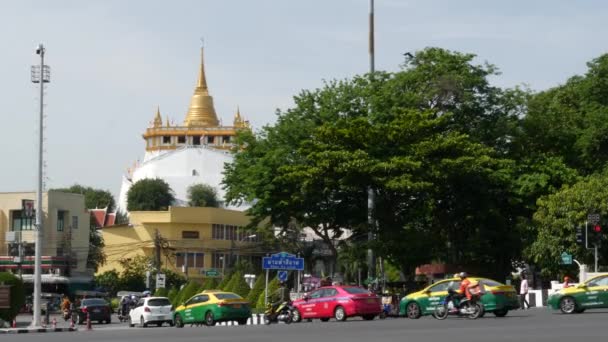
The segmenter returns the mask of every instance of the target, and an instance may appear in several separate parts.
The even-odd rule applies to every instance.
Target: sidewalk
[[[61,314],[53,314],[49,315],[49,324],[44,324],[46,317],[43,315],[41,319],[43,323],[41,328],[34,329],[30,328],[30,326],[32,319],[32,314],[19,314],[16,318],[16,328],[0,329],[0,334],[5,333],[14,333],[21,334],[19,333],[42,332],[53,332],[74,331],[78,331],[77,327],[70,327],[70,321],[66,322],[63,318]],[[57,323],[53,326],[53,320]]]

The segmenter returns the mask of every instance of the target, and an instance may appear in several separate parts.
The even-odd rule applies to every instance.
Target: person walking
[[[520,307],[523,311],[524,310],[531,308],[526,298],[527,293],[528,295],[529,288],[528,281],[526,276],[523,272],[521,275],[520,290]]]

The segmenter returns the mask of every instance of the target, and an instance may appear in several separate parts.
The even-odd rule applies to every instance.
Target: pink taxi
[[[319,288],[310,292],[303,298],[293,302],[294,309],[293,316],[293,321],[298,322],[304,319],[321,319],[321,321],[327,321],[332,317],[339,321],[344,321],[349,317],[360,316],[365,320],[372,320],[381,313],[382,309],[381,304],[381,299],[376,295],[363,288],[354,286],[329,286]]]

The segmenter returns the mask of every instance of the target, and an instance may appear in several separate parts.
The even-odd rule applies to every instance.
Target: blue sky
[[[238,104],[243,115],[257,128],[274,122],[276,108],[287,109],[292,103],[292,96],[302,90],[321,87],[324,80],[347,78],[367,71],[369,67],[367,40],[368,0],[299,1],[279,0],[117,1],[3,1],[0,7],[0,42],[3,47],[0,57],[0,152],[4,161],[0,170],[0,192],[34,190],[36,182],[37,90],[29,78],[29,65],[39,63],[33,49],[41,41],[47,46],[47,63],[52,69],[52,82],[47,89],[46,160],[47,187],[59,187],[79,183],[118,192],[122,173],[145,152],[142,135],[159,104],[162,115],[180,123],[185,116],[195,84],[201,36],[205,38],[205,56],[207,79],[220,118],[229,124]],[[492,80],[497,86],[510,87],[524,84],[535,90],[542,90],[562,83],[570,76],[584,73],[588,61],[606,52],[608,4],[602,1],[532,0],[524,1],[376,0],[376,70],[397,71],[403,60],[402,53],[433,46],[477,54],[479,62],[487,61],[498,66],[503,73]]]

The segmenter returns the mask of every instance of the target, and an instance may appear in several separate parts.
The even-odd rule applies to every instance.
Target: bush
[[[239,295],[244,298],[246,298],[250,290],[249,286],[245,280],[243,275],[240,272],[236,274],[240,275],[238,277],[234,276],[234,281],[233,283],[230,291],[235,293]]]
[[[154,294],[154,296],[161,297],[167,297],[168,295],[168,290],[165,288],[157,288]]]
[[[235,284],[238,280],[239,277],[243,277],[242,276],[241,272],[237,272],[239,271],[235,272],[230,276],[230,280],[228,281],[222,289],[223,290],[229,292],[234,292],[233,289],[235,285]]]
[[[228,284],[232,277],[232,272],[226,274],[220,282],[217,288],[223,290],[225,289],[227,284]]]
[[[113,312],[117,312],[118,307],[119,309],[120,299],[118,298],[112,298],[110,301],[110,306]]]
[[[199,292],[200,286],[198,282],[190,280],[182,289],[179,293],[176,298],[176,300],[173,304],[175,305],[173,306],[178,306]]]
[[[278,278],[275,277],[268,285],[268,296],[271,297],[273,293],[277,291],[279,287],[279,282]],[[265,294],[263,291],[259,296],[256,307],[258,309],[264,310],[265,308],[264,301],[265,303]]]
[[[203,290],[211,290],[218,289],[218,283],[216,278],[206,278],[204,282]]]
[[[10,322],[16,317],[19,311],[25,303],[25,291],[23,282],[16,276],[11,273],[5,272],[0,272],[0,283],[4,283],[6,285],[10,285],[10,308],[6,309],[0,309],[0,319],[5,321]]]
[[[178,294],[178,289],[174,287],[172,287],[169,291],[167,295],[168,298],[173,304]]]
[[[246,299],[254,306],[257,302],[260,295],[260,294],[264,292],[265,284],[265,274],[261,274],[256,277],[256,281],[253,287],[249,292]]]

